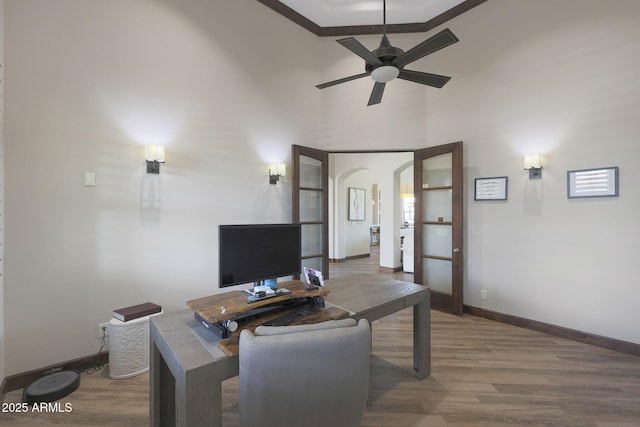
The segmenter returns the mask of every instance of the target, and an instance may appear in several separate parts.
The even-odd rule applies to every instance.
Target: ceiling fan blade
[[[376,65],[382,65],[382,63],[378,57],[377,57],[371,52],[363,45],[359,41],[352,37],[337,40],[338,44],[339,43],[352,52],[364,59],[367,64]]]
[[[402,69],[399,74],[397,78],[434,87],[438,88],[442,88],[452,77],[440,75],[416,71]]]
[[[317,89],[322,89],[339,84],[346,82],[364,77],[368,76],[370,75],[369,71],[364,73],[358,74],[328,82],[321,84],[316,85]]]
[[[370,105],[378,104],[381,102],[386,83],[382,82],[376,82],[371,93],[367,106],[372,106]]]
[[[447,28],[412,48],[394,60],[392,64],[400,68],[423,57],[459,41],[459,39],[454,35],[452,31]]]

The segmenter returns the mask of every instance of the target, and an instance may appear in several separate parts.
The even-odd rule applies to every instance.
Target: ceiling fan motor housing
[[[398,57],[400,56],[405,52],[401,49],[393,46],[381,46],[371,52],[385,65],[393,65],[392,62]],[[367,72],[375,68],[372,64],[366,64],[365,68]]]

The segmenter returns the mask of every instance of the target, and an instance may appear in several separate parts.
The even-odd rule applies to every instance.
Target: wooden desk
[[[218,349],[214,337],[209,337],[211,343],[203,343],[199,328],[204,329],[194,318],[192,309],[155,316],[150,319],[150,420],[152,426],[181,426],[186,427],[221,426],[221,381],[238,375],[239,367],[237,356],[229,356]],[[414,367],[419,378],[426,378],[430,373],[430,291],[428,287],[386,278],[376,275],[354,275],[329,280],[325,283],[330,292],[325,301],[349,312],[353,318],[372,321],[413,305],[414,347]]]
[[[374,274],[370,275],[361,274],[332,279],[326,282],[332,292],[324,298],[328,303],[351,312],[351,317],[357,320],[364,318],[371,322],[409,307],[413,307],[413,338],[414,368],[418,377],[423,379],[430,375],[431,365],[431,328],[430,311],[431,303],[429,287],[409,282],[401,281]]]

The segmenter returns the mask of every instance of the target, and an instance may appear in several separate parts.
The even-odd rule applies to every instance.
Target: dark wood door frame
[[[422,174],[421,161],[417,162],[418,156],[422,157],[425,153],[430,157],[451,152],[453,156],[452,186],[454,190],[452,194],[453,212],[452,226],[453,232],[452,240],[453,248],[458,249],[452,254],[453,266],[452,276],[455,284],[452,290],[452,296],[432,291],[432,307],[441,310],[462,316],[463,304],[463,217],[462,212],[463,202],[462,185],[463,181],[462,158],[462,141],[454,143],[420,149],[360,150],[334,150],[328,151],[307,147],[292,145],[293,173],[292,209],[293,213],[292,218],[294,223],[300,223],[300,192],[299,157],[302,155],[322,161],[323,221],[323,231],[322,240],[323,252],[322,256],[323,276],[329,278],[329,262],[328,251],[329,243],[328,226],[329,222],[328,203],[328,153],[335,153],[356,154],[414,152],[414,184],[416,219],[421,221],[422,215]],[[415,255],[414,281],[423,285],[422,268],[422,227],[416,223],[414,227]]]
[[[322,225],[322,268],[323,278],[329,279],[329,256],[328,213],[328,152],[323,150],[296,145],[292,145],[293,180],[292,197],[292,222],[307,225]],[[300,190],[318,191],[322,191],[322,209],[323,209],[321,222],[301,222],[300,211]],[[300,156],[312,158],[321,162],[321,189],[300,187]]]
[[[416,218],[416,223],[414,231],[414,282],[427,285],[423,276],[423,226],[430,223],[424,221],[423,210],[424,202],[423,197],[426,190],[422,188],[423,178],[422,160],[452,152],[452,183],[450,188],[452,192],[452,220],[450,224],[452,229],[452,253],[450,259],[452,263],[452,295],[431,290],[432,308],[458,315],[462,315],[463,311],[463,193],[463,142],[459,142],[421,149],[415,151],[414,166],[414,183]],[[447,190],[450,187],[442,187]]]

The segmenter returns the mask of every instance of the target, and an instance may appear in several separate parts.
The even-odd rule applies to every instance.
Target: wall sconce
[[[286,168],[284,163],[275,163],[270,165],[269,172],[269,183],[275,185],[279,181],[280,177],[285,176]]]
[[[529,155],[525,155],[524,160],[524,169],[529,171],[529,179],[537,179],[541,178],[542,158],[541,154],[531,154]]]
[[[165,163],[165,147],[160,145],[153,145],[151,144],[146,146],[146,154],[145,154],[147,169],[147,173],[159,174],[160,168],[160,163]]]

